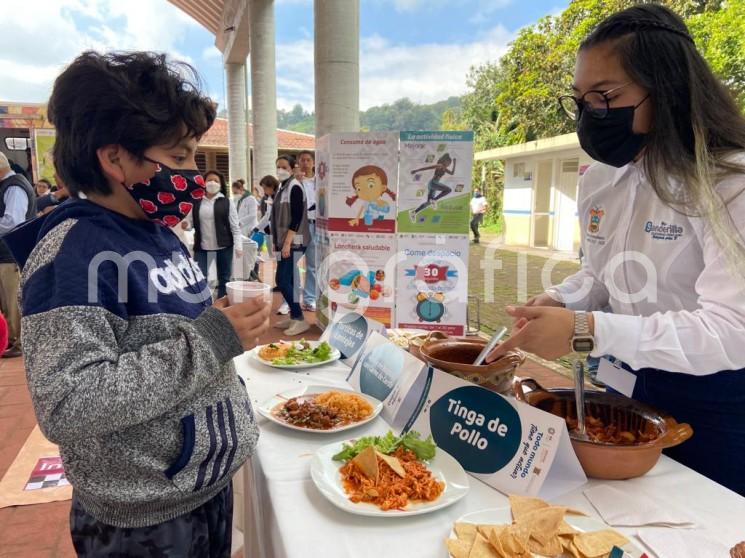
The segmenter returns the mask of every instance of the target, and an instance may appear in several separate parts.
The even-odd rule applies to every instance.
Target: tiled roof
[[[280,129],[276,129],[277,137],[278,149],[283,150],[295,150],[308,149],[313,150],[315,147],[315,136],[308,134]],[[229,143],[228,138],[228,120],[221,118],[217,118],[213,125],[201,139],[199,143],[200,147],[227,148]],[[253,145],[253,126],[249,123],[248,128],[250,145]]]

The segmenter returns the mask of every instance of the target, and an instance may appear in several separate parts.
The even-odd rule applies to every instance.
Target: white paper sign
[[[453,336],[465,335],[467,325],[469,240],[467,235],[403,233],[398,235],[399,259],[397,269],[396,292],[396,322],[398,328],[412,328],[441,331]]]
[[[380,333],[374,332],[370,336],[361,355],[346,381],[356,390],[385,402],[381,415],[391,426],[398,430],[403,428],[422,398],[424,385],[416,382],[423,377],[424,363],[401,348],[390,342]]]
[[[633,374],[623,368],[618,364],[610,361],[606,358],[602,358],[599,363],[598,370],[597,379],[622,394],[628,397],[632,397],[637,377]]]
[[[491,486],[505,493],[540,496],[548,499],[572,490],[586,482],[586,477],[572,448],[565,422],[561,418],[467,382],[444,372],[429,367],[424,370],[424,398],[404,428],[420,432],[423,436],[432,435],[437,446],[457,459],[467,472]]]

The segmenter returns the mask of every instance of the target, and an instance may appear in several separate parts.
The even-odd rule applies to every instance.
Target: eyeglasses
[[[559,97],[558,101],[562,109],[568,117],[574,120],[578,120],[584,110],[587,110],[589,115],[596,119],[604,119],[608,114],[610,107],[610,100],[607,96],[632,83],[628,82],[607,91],[592,90],[588,91],[579,98],[571,95],[566,95]]]

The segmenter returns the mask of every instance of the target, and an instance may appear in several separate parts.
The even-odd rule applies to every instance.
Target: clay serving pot
[[[485,365],[474,366],[473,363],[486,345],[488,341],[483,339],[466,337],[450,337],[440,332],[432,332],[420,347],[413,348],[412,353],[419,357],[429,365],[501,394],[511,393],[514,372],[525,360],[525,354],[519,351],[511,351],[495,362]]]
[[[616,423],[621,430],[656,435],[650,442],[633,445],[618,445],[579,439],[570,431],[570,437],[573,448],[587,476],[600,479],[619,480],[642,476],[656,464],[663,449],[675,446],[689,439],[693,434],[692,428],[687,423],[679,423],[673,418],[649,406],[621,395],[597,391],[585,391],[585,415],[601,419],[604,424]],[[516,378],[514,382],[514,392],[517,399],[545,411],[565,419],[576,419],[575,393],[573,389],[545,389],[534,380]]]

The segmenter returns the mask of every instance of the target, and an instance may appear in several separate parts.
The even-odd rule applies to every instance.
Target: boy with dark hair
[[[212,126],[216,108],[186,76],[196,77],[192,68],[167,62],[165,56],[149,53],[105,54],[85,52],[58,76],[49,104],[49,120],[56,126],[55,165],[72,198],[26,230],[16,231],[9,243],[22,264],[22,327],[26,342],[28,384],[41,430],[59,445],[66,473],[74,489],[71,514],[71,534],[79,556],[149,555],[229,557],[232,523],[232,475],[254,449],[258,434],[249,399],[231,359],[252,347],[267,327],[269,306],[262,298],[231,306],[222,298],[212,305],[204,276],[169,227],[179,223],[205,191],[194,159],[198,138]]]

